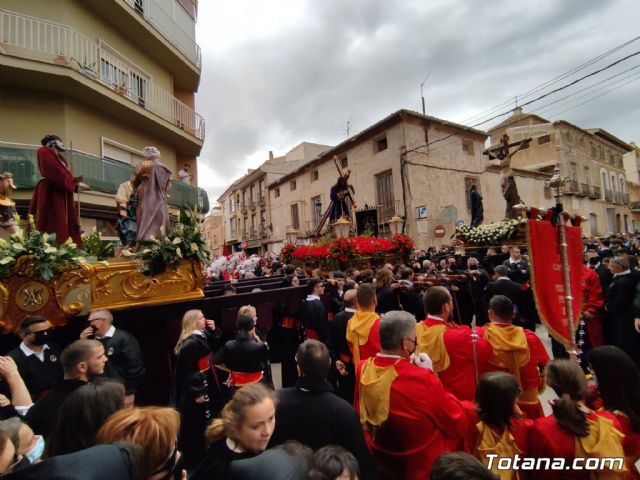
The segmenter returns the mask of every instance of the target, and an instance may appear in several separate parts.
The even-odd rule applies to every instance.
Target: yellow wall
[[[0,110],[2,119],[0,123],[0,141],[14,143],[34,144],[39,145],[41,140],[46,134],[55,133],[62,138],[66,138],[66,126],[63,120],[64,114],[64,99],[54,97],[43,92],[28,91],[4,86],[0,91]]]

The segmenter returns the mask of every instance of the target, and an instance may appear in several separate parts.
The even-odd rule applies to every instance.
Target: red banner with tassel
[[[534,293],[535,302],[540,318],[554,339],[560,343],[569,351],[571,347],[569,329],[565,307],[565,292],[563,278],[563,272],[558,239],[558,227],[553,226],[550,221],[528,220],[527,228],[531,273],[531,283]],[[582,294],[581,287],[582,265],[582,233],[580,227],[566,226],[566,233],[571,289],[573,307],[574,325],[578,324],[581,312]]]

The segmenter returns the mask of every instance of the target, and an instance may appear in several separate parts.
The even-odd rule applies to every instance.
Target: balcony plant
[[[53,60],[53,63],[57,65],[64,66],[68,66],[69,64],[69,60],[64,54],[60,53],[59,52]]]
[[[79,71],[85,75],[95,79],[97,74],[95,69],[96,65],[96,62],[89,63],[85,58],[82,62],[76,58],[72,56],[71,61],[76,63]]]

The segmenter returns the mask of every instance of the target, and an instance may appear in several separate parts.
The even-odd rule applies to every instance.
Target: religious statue
[[[483,198],[477,190],[477,186],[473,183],[470,188],[471,219],[471,223],[470,225],[472,228],[481,225],[483,221],[483,214],[484,210],[482,202]]]
[[[134,187],[135,181],[138,186],[141,182],[137,180],[135,170],[133,170],[130,179],[120,184],[117,191],[115,199],[117,204],[119,217],[116,224],[116,229],[123,245],[128,246],[135,246],[137,233],[136,214],[136,210],[138,202],[138,197]]]
[[[9,236],[18,232],[18,226],[15,218],[16,212],[15,203],[11,199],[12,190],[16,189],[13,179],[12,173],[6,172],[2,174],[0,185],[0,226]]]
[[[170,184],[171,170],[160,161],[160,151],[155,147],[149,146],[144,148],[143,152],[145,159],[136,169],[136,181],[140,181],[136,191],[138,195],[136,212],[137,224],[137,241],[149,240],[153,237],[158,239],[164,237],[168,233],[169,227],[168,198],[167,190]]]
[[[30,214],[35,216],[36,228],[40,231],[56,235],[57,242],[61,244],[71,238],[79,248],[82,248],[82,240],[77,208],[74,199],[74,195],[82,181],[83,177],[79,176],[74,176],[69,167],[67,160],[62,154],[65,150],[62,140],[56,135],[47,135],[41,141],[42,146],[37,151],[37,157],[39,169],[42,178],[35,187],[28,210]]]
[[[334,222],[343,216],[350,218],[350,210],[348,201],[350,192],[346,176],[340,176],[335,185],[331,187],[330,194],[331,205],[330,222]]]

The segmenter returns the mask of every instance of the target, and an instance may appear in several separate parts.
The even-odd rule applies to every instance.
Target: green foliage
[[[33,259],[34,268],[38,271],[43,281],[48,282],[57,274],[70,270],[86,262],[86,254],[81,250],[69,239],[61,245],[57,244],[55,234],[42,233],[36,230],[33,216],[28,216],[29,232],[25,233],[21,230],[11,236],[8,240],[0,239],[0,278],[13,274],[17,262],[20,257],[29,256]]]
[[[143,248],[140,252],[134,254],[134,258],[144,262],[140,269],[146,276],[154,276],[163,272],[168,268],[177,269],[180,259],[192,259],[206,265],[210,264],[211,256],[208,244],[197,220],[196,210],[181,208],[178,223],[173,231],[163,239],[155,239],[140,242]]]
[[[115,256],[114,245],[101,239],[101,233],[94,229],[93,234],[87,234],[83,236],[83,249],[89,256],[93,256],[99,261],[104,261],[114,257]]]
[[[330,244],[334,241],[334,237],[330,233],[326,233],[326,234],[318,238],[316,242],[315,242],[318,246],[322,245],[326,245]]]

